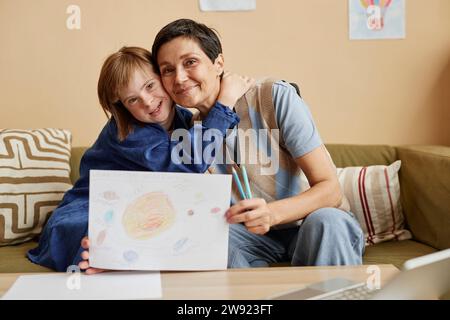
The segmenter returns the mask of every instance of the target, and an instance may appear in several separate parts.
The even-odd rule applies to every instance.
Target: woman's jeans
[[[362,264],[362,258],[365,244],[363,232],[359,224],[352,214],[335,208],[321,208],[308,215],[300,226],[286,229],[272,230],[264,235],[258,235],[248,232],[243,224],[230,224],[228,262],[228,268],[268,267],[271,263],[290,261],[292,265],[297,266],[350,265]]]

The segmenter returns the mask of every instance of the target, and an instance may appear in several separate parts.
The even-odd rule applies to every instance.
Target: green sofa
[[[327,147],[337,167],[380,165],[387,165],[399,159],[403,162],[400,172],[401,200],[407,224],[406,228],[412,232],[413,236],[411,240],[385,242],[367,247],[364,256],[364,264],[393,264],[400,267],[405,260],[450,247],[450,147],[438,146],[405,146],[397,147],[381,145],[361,145],[331,144]],[[19,245],[0,247],[0,273],[28,272],[52,271],[32,263],[26,258],[26,252],[37,245],[37,241],[30,241]],[[71,176],[73,182],[78,178],[78,169],[80,160],[85,148],[77,147],[72,149],[71,165],[72,169]]]

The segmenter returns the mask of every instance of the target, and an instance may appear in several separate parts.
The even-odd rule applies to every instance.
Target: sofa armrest
[[[400,172],[400,177],[402,204],[408,226],[416,240],[429,245],[437,249],[450,248],[450,147],[440,146],[406,146],[397,148],[397,153],[398,157],[402,162],[402,166]]]

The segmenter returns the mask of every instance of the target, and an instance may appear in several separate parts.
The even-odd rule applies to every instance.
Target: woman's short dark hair
[[[157,56],[160,48],[166,43],[178,37],[186,37],[195,40],[199,45],[202,50],[214,64],[216,59],[222,52],[222,47],[217,33],[214,29],[210,28],[205,25],[189,19],[179,19],[170,23],[161,29],[156,36],[153,43],[152,50],[155,69],[159,73],[159,67],[157,61]]]

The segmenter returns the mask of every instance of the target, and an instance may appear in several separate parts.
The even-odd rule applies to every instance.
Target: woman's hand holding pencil
[[[247,199],[241,201],[229,208],[226,214],[227,221],[232,224],[235,223],[243,223],[250,232],[257,234],[263,234],[267,233],[272,225],[273,218],[272,217],[272,213],[267,204],[265,200],[260,198],[255,198],[251,199]]]
[[[263,234],[267,233],[272,225],[273,217],[272,213],[265,200],[260,198],[252,198],[252,195],[245,167],[242,164],[241,169],[244,180],[244,187],[242,184],[237,173],[234,168],[232,170],[233,178],[236,184],[242,199],[241,201],[229,208],[226,214],[227,221],[230,223],[244,223],[244,224],[250,232],[257,234]]]

